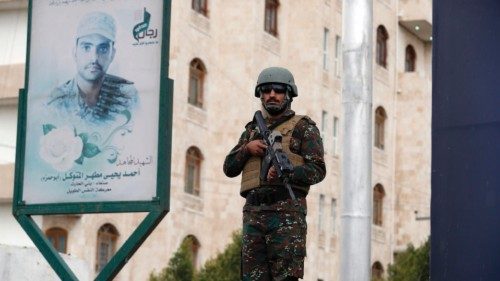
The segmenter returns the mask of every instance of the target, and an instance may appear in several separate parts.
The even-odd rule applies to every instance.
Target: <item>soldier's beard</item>
[[[262,106],[268,114],[268,115],[273,116],[279,115],[286,111],[289,107],[289,102],[286,100],[281,103],[282,104],[275,103],[265,104],[267,103],[262,103]]]

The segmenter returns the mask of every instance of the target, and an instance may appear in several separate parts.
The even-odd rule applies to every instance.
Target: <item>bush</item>
[[[158,275],[151,273],[149,277],[149,281],[192,281],[194,276],[194,268],[192,262],[192,255],[190,249],[192,246],[193,241],[188,238],[183,241],[178,250],[174,253],[173,257],[169,261],[168,266],[161,271]]]
[[[232,242],[226,246],[225,250],[221,253],[220,253],[213,259],[208,260],[195,278],[196,281],[240,281],[241,250],[242,246],[242,239],[241,232],[237,231],[232,234]]]
[[[195,274],[194,268],[192,262],[192,254],[190,250],[193,245],[193,241],[190,238],[186,238],[170,260],[167,267],[162,270],[158,275],[151,273],[149,277],[149,281],[240,281],[240,271],[242,240],[241,231],[237,231],[232,234],[232,242],[226,246],[225,250],[214,258],[207,261],[198,274]]]
[[[428,239],[423,245],[415,249],[413,245],[410,244],[405,251],[397,255],[394,265],[389,265],[388,270],[388,281],[426,281],[430,280],[429,267],[430,255],[430,239]]]

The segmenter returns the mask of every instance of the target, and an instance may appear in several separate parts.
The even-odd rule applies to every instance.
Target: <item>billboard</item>
[[[167,78],[168,71],[171,1],[155,0],[30,0],[28,10],[28,38],[25,89],[20,89],[18,117],[13,214],[61,280],[78,280],[31,216],[40,215],[103,213],[148,212],[146,216],[97,276],[95,280],[112,280],[168,212],[169,206],[173,81]]]
[[[32,0],[27,84],[26,144],[25,151],[22,200],[27,204],[150,200],[156,195],[158,162],[158,128],[161,72],[163,1],[119,0],[80,1],[74,0]]]

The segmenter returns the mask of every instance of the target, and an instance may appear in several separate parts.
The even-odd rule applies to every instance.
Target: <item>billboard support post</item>
[[[138,227],[127,240],[103,269],[96,278],[96,280],[112,280],[119,272],[132,256],[135,252],[142,244],[160,222],[166,214],[166,211],[151,211],[145,218]]]
[[[75,281],[79,279],[75,275],[45,236],[42,231],[34,221],[30,215],[22,215],[17,215],[16,218],[19,223],[24,230],[36,246],[40,251],[43,256],[59,277],[62,280]]]

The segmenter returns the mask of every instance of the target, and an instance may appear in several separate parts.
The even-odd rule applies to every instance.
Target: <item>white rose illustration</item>
[[[54,169],[63,172],[71,169],[75,160],[81,156],[83,147],[83,142],[81,138],[75,135],[74,130],[69,127],[64,127],[60,128],[54,128],[40,139],[40,155],[43,160],[52,165]]]

